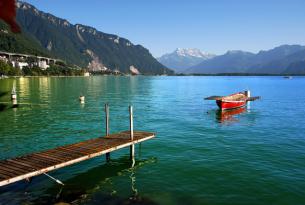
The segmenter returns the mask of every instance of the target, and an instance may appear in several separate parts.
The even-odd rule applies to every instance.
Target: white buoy
[[[11,100],[13,101],[17,99],[17,94],[15,93],[11,93]]]
[[[80,103],[83,103],[81,104],[85,103],[85,96],[80,96],[79,99]]]
[[[17,97],[15,84],[14,83],[11,94],[11,99],[12,101],[17,100]]]

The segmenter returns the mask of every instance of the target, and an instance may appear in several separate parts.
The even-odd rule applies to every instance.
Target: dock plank
[[[19,167],[6,164],[2,163],[4,164],[1,164],[1,168],[2,168],[6,169],[11,170],[19,172],[17,171],[21,172],[19,171],[24,172],[26,168],[27,171],[32,171],[32,169],[22,167],[22,168]]]
[[[1,164],[2,167],[6,167],[8,168],[20,170],[29,172],[34,171],[35,171],[35,169],[24,166],[18,165],[20,164],[12,163],[7,161]]]
[[[0,161],[0,186],[2,186],[45,173],[57,169],[99,156],[140,142],[148,140],[156,136],[151,132],[135,131],[133,140],[130,139],[130,131],[121,132],[98,138],[91,139],[80,142],[57,147],[55,148],[18,157]]]

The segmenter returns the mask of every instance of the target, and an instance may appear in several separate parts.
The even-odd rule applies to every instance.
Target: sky
[[[229,50],[241,50],[253,52],[257,52],[261,50],[267,50],[283,44],[298,44],[305,45],[305,0],[85,0],[23,0],[34,5],[40,10],[68,20],[74,24],[78,23],[94,27],[103,32],[108,33],[115,34],[121,37],[129,39],[133,44],[140,44],[149,49],[155,58],[167,53],[173,52],[177,48],[198,48],[203,51],[215,54],[222,54]]]

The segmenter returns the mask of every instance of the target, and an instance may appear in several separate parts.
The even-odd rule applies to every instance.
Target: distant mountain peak
[[[202,52],[200,49],[196,48],[178,48],[173,52],[177,54],[177,55],[184,56],[189,56],[201,58],[209,58],[213,56],[216,56],[214,55],[206,52]]]
[[[196,48],[177,48],[177,49],[172,52],[173,53],[168,53],[158,58],[158,61],[170,68],[175,70],[175,71],[179,73],[182,72],[187,69],[204,61],[212,58],[216,55],[205,52],[202,52],[200,49]]]

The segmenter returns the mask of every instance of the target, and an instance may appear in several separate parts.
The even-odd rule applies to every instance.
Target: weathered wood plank
[[[38,169],[38,170],[45,167],[47,164],[45,163],[41,163],[41,162],[34,159],[17,159],[19,160],[15,160],[17,161],[28,164],[29,165],[30,165],[36,169]]]
[[[64,161],[62,160],[61,160],[57,158],[56,159],[53,155],[52,157],[47,155],[45,155],[41,153],[34,153],[33,155],[35,156],[44,158],[52,161],[56,163],[60,163]]]
[[[34,163],[24,159],[20,159],[14,158],[16,159],[8,159],[11,161],[15,163],[18,163],[23,165],[26,166],[34,168],[37,170],[38,170],[44,167],[45,166],[38,166]]]
[[[5,164],[3,162],[0,166],[0,167],[5,168],[9,170],[12,170],[20,172],[26,172],[33,171],[33,170],[27,167],[20,167],[15,164],[13,165]]]
[[[81,147],[70,149],[74,151],[72,152],[79,152],[83,154],[81,155],[86,155],[94,153],[98,151],[100,151],[102,143],[96,143],[92,144],[89,144],[84,147]]]
[[[72,153],[67,153],[59,151],[58,148],[55,148],[55,149],[43,152],[44,155],[57,158],[60,160],[65,161],[73,159],[76,157],[77,157],[77,156],[70,154]]]
[[[14,159],[8,159],[6,160],[12,163],[20,165],[26,167],[36,170],[38,170],[36,168],[23,162],[20,162]]]
[[[84,154],[69,152],[66,151],[61,149],[61,147],[59,147],[55,149],[54,148],[53,152],[49,153],[46,154],[54,155],[59,157],[69,159],[67,160],[72,159],[83,156]]]
[[[4,175],[11,177],[13,177],[17,175],[19,175],[11,171],[7,170],[6,170],[2,167],[0,167],[0,172]]]
[[[37,161],[37,162],[46,164],[47,165],[51,165],[59,163],[54,160],[49,159],[44,157],[42,157],[32,154],[30,159],[33,160]]]
[[[1,167],[0,168],[1,173],[3,170],[3,173],[7,172],[8,174],[12,176],[16,176],[24,174],[26,172],[23,170],[19,170],[8,168],[3,166]]]
[[[1,163],[0,166],[0,167],[4,167],[16,169],[29,172],[29,171],[33,171],[33,168],[31,168],[19,165],[19,164],[14,163],[7,161],[5,161]]]

